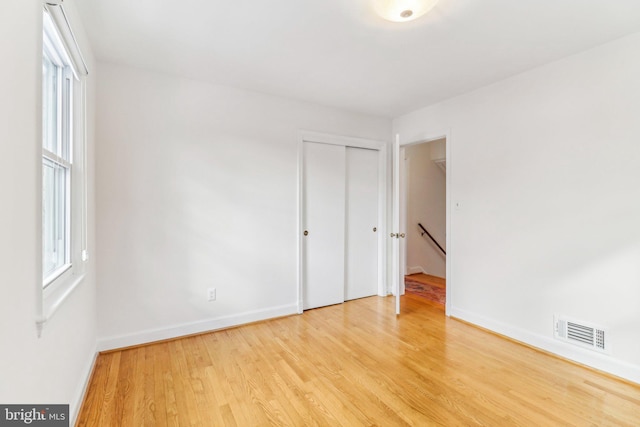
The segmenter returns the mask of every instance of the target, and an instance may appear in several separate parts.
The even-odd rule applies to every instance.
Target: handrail
[[[423,231],[420,236],[424,236],[425,232],[428,236],[442,252],[445,256],[446,254],[446,252],[442,247],[434,238],[424,227],[421,223],[418,223],[418,225]]]

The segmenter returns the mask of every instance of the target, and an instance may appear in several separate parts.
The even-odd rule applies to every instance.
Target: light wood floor
[[[640,426],[640,386],[632,385],[536,351],[442,315],[441,311],[423,303],[421,298],[404,296],[402,316],[394,316],[393,298],[371,297],[334,306],[308,311],[304,314],[173,341],[99,355],[77,425],[128,426],[265,426],[272,425],[313,426],[479,425],[492,426]]]

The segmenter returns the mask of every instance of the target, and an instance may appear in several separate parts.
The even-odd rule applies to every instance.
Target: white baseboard
[[[297,304],[292,304],[259,310],[214,318],[160,328],[147,330],[129,334],[102,338],[98,340],[98,351],[103,351],[137,345],[194,334],[226,328],[263,320],[295,314],[297,314]]]
[[[640,384],[640,366],[619,360],[609,355],[595,352],[570,345],[555,339],[530,332],[475,313],[454,307],[452,307],[448,315],[487,329],[521,342],[530,345],[573,361],[636,383]]]
[[[82,371],[82,375],[83,381],[78,386],[72,402],[70,402],[70,425],[75,425],[89,383],[98,354],[97,347],[94,346],[93,350],[87,360]]]
[[[420,266],[414,267],[409,267],[407,266],[405,272],[406,270],[406,275],[417,274],[421,273],[424,274],[428,274],[426,270]]]

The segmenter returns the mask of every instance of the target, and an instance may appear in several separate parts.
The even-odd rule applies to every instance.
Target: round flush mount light
[[[394,22],[404,22],[416,19],[430,11],[436,4],[439,0],[373,0],[376,13],[385,19]]]

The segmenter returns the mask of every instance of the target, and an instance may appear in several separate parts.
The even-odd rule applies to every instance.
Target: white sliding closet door
[[[376,295],[378,290],[378,244],[377,239],[379,226],[378,219],[378,151],[360,148],[346,147],[346,271],[345,300],[349,300],[369,296]]]
[[[344,302],[345,276],[345,163],[346,159],[344,146],[308,142],[304,142],[303,163],[303,213],[302,220],[303,234],[303,308],[308,309]]]

